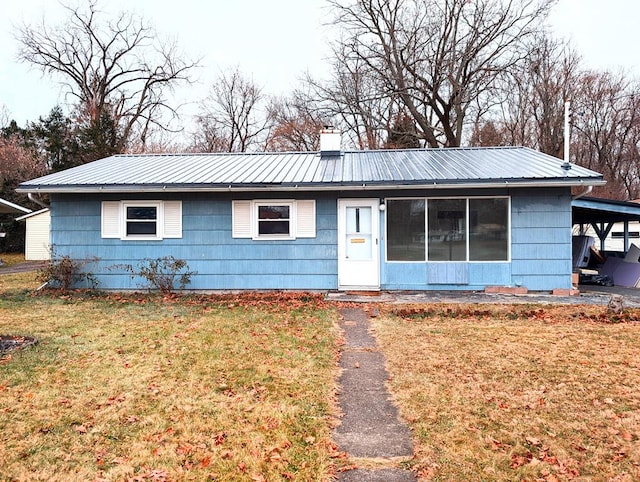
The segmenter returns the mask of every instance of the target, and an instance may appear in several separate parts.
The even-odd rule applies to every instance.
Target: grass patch
[[[386,355],[391,376],[390,387],[405,419],[410,423],[417,446],[412,466],[425,480],[484,480],[501,481],[524,480],[640,480],[640,357],[640,325],[630,320],[638,320],[638,311],[627,311],[620,319],[612,319],[602,307],[568,306],[561,307],[476,305],[472,306],[430,305],[381,309],[381,315],[373,321],[380,346]]]
[[[0,274],[2,271],[2,269],[11,266],[21,263],[25,261],[24,253],[1,253],[0,258],[4,263],[0,268]]]
[[[27,295],[40,286],[42,283],[37,280],[37,273],[32,271],[33,272],[29,272],[6,274],[0,274],[0,295],[7,297],[14,297],[20,294]]]
[[[46,295],[31,297],[12,287],[0,298],[0,333],[27,334],[37,337],[40,344],[25,351],[5,353],[0,362],[0,480],[279,480],[327,480],[332,470],[333,445],[330,441],[336,371],[336,312],[315,295],[262,295],[238,297],[177,297],[74,294],[62,297]]]

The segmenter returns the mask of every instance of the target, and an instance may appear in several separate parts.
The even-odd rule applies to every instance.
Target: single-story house
[[[116,266],[169,256],[187,261],[190,270],[196,272],[187,288],[208,290],[277,289],[308,290],[476,290],[491,286],[522,286],[534,291],[572,287],[572,188],[605,184],[601,174],[527,148],[513,147],[358,151],[340,150],[340,133],[331,130],[322,134],[320,152],[117,155],[20,184],[18,192],[50,195],[51,241],[57,255],[80,259],[99,258],[91,270],[103,289],[135,289],[141,284]]]
[[[18,221],[24,221],[26,226],[25,231],[25,260],[29,261],[42,260],[49,260],[51,256],[50,233],[50,211],[47,207],[37,211],[31,212],[15,219]]]

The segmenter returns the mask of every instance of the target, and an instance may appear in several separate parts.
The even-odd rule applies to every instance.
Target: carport
[[[30,213],[31,210],[22,206],[16,204],[4,199],[0,198],[0,214],[21,214]]]
[[[591,225],[600,241],[600,250],[605,251],[605,240],[616,223],[623,223],[624,227],[624,252],[626,253],[629,248],[629,221],[640,221],[640,203],[621,201],[590,197],[581,197],[572,201],[572,222],[574,226],[576,225],[580,226],[580,234],[586,234],[586,226]]]

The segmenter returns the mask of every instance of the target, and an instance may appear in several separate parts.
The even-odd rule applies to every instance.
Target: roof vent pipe
[[[565,171],[571,169],[571,165],[569,160],[570,148],[570,118],[571,114],[570,109],[570,101],[566,101],[564,104],[564,151],[562,167]]]
[[[339,129],[336,129],[331,126],[325,126],[320,133],[320,151],[321,157],[328,156],[333,156],[340,155],[341,151],[341,133]]]

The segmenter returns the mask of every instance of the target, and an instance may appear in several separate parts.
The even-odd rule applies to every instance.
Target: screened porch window
[[[451,198],[389,199],[386,203],[386,247],[387,261],[422,262],[508,261],[510,256],[509,244],[510,240],[510,200],[506,197],[494,198]]]
[[[495,199],[469,199],[469,228],[470,232],[469,247],[469,260],[474,261],[507,261],[509,256],[507,227],[508,223],[508,200],[503,198]]]
[[[433,261],[466,261],[466,241],[467,237],[466,226],[466,199],[429,199],[428,204],[428,260]]]
[[[392,261],[425,261],[426,252],[425,247],[425,199],[409,199],[407,200],[388,200],[387,205],[387,260]]]

